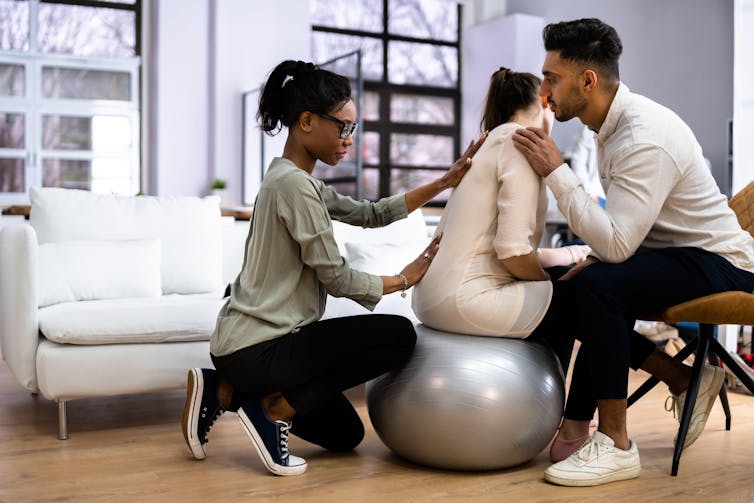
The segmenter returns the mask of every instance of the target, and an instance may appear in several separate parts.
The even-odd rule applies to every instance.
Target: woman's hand
[[[410,287],[418,283],[427,271],[429,266],[437,253],[439,249],[439,245],[442,235],[440,234],[432,240],[419,257],[405,267],[401,272],[406,278]]]
[[[464,153],[451,167],[443,176],[431,182],[413,189],[405,193],[405,200],[408,212],[409,213],[420,207],[445,190],[451,188],[456,187],[471,167],[472,163],[471,159],[485,141],[489,132],[484,132],[476,142],[472,140]]]
[[[591,252],[591,248],[587,245],[573,245],[569,246],[561,247],[567,251],[568,257],[566,260],[570,261],[566,265],[576,264],[580,264],[585,261]]]
[[[441,177],[440,182],[446,188],[455,188],[471,167],[472,163],[471,159],[476,153],[485,141],[488,135],[486,130],[475,143],[474,139],[470,141],[469,145],[460,158],[456,160],[449,170]]]
[[[537,256],[540,264],[543,268],[547,268],[555,266],[569,266],[575,264],[581,264],[587,257],[591,251],[590,247],[586,245],[573,245],[569,246],[554,248],[541,248],[537,250]]]
[[[401,270],[400,274],[393,276],[381,276],[383,283],[383,294],[387,294],[407,289],[411,287],[421,280],[438,251],[442,234],[438,234],[431,242],[420,255],[420,256]],[[402,279],[405,278],[405,283]]]

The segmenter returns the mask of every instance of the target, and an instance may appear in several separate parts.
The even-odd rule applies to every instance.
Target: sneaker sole
[[[629,468],[614,472],[592,479],[571,479],[550,474],[545,472],[544,477],[546,481],[556,485],[572,487],[585,487],[601,485],[612,482],[637,478],[641,470],[641,466]]]
[[[696,421],[694,423],[690,423],[689,426],[686,439],[684,443],[684,449],[693,444],[701,435],[708,419],[711,409],[719,394],[725,374],[724,370],[719,367],[715,367],[713,379],[709,388],[718,390],[713,394],[710,393],[711,397],[708,401],[706,409],[702,415],[698,416]]]
[[[184,438],[195,459],[202,460],[206,458],[206,452],[198,437],[198,432],[191,427],[195,424],[194,419],[200,414],[201,402],[198,398],[198,390],[203,389],[204,385],[203,380],[203,374],[201,371],[197,372],[195,368],[188,371],[187,395],[182,417],[182,429]]]
[[[241,407],[237,414],[242,425],[267,469],[275,475],[285,476],[298,475],[304,473],[308,467],[306,463],[296,466],[286,466],[280,465],[274,462],[252,422]]]

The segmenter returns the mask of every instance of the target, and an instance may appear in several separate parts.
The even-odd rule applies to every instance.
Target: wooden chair
[[[754,294],[740,291],[731,291],[706,296],[688,301],[668,308],[659,313],[643,316],[642,319],[660,321],[671,324],[681,322],[694,322],[699,324],[698,336],[674,357],[682,361],[695,351],[695,355],[690,382],[679,427],[671,472],[673,476],[677,475],[680,458],[686,438],[692,411],[697,397],[703,364],[709,359],[712,364],[719,365],[718,357],[753,394],[754,392],[754,381],[715,338],[715,325],[731,324],[738,325],[754,325]],[[754,235],[754,182],[752,182],[730,199],[729,204],[736,214],[743,229]],[[633,404],[660,381],[653,377],[644,382],[628,399],[628,405]],[[725,386],[720,390],[720,398],[726,415],[726,431],[731,429],[731,416]]]

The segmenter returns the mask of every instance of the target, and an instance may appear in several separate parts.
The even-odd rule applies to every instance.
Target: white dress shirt
[[[606,195],[606,205],[604,209],[591,199],[574,173],[564,163],[545,178],[572,230],[591,247],[595,256],[606,262],[622,262],[642,248],[693,247],[715,253],[725,258],[738,268],[754,272],[754,238],[742,229],[711,174],[703,157],[701,148],[689,127],[672,111],[640,95],[632,93],[621,83],[596,138],[600,180]]]

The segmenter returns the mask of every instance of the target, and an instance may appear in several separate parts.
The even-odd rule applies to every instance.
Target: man
[[[572,307],[562,326],[570,326],[582,344],[577,358],[563,424],[552,448],[566,458],[547,468],[544,479],[560,485],[586,486],[637,477],[640,470],[638,447],[627,435],[626,420],[628,367],[641,367],[669,384],[677,412],[682,410],[690,369],[674,361],[632,330],[637,315],[710,294],[731,290],[754,291],[754,239],[742,230],[706,166],[700,147],[688,126],[672,111],[640,95],[634,94],[619,79],[618,60],[623,48],[615,29],[595,18],[549,24],[543,32],[546,53],[541,90],[559,122],[577,117],[596,134],[600,180],[606,195],[605,209],[591,199],[573,172],[564,164],[557,146],[543,131],[533,128],[519,130],[514,138],[518,149],[550,187],[572,230],[592,248],[592,256],[562,277],[578,285],[579,297],[561,301]],[[699,437],[722,382],[722,369],[706,366],[685,447]],[[586,439],[595,403],[599,413],[599,428],[590,439]]]

